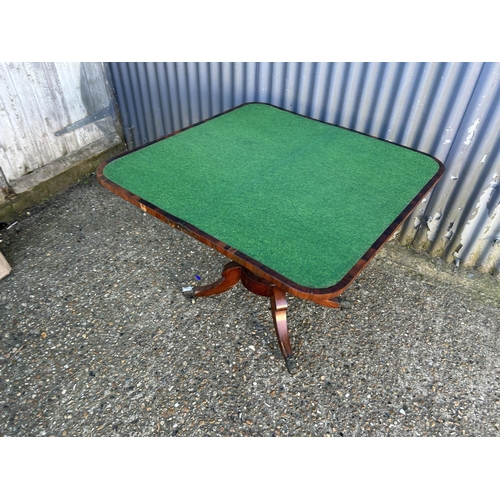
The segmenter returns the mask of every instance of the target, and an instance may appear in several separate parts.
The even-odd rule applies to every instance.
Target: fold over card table
[[[305,117],[267,104],[251,103],[240,106],[103,163],[98,170],[98,179],[103,186],[150,214],[215,249],[230,259],[219,280],[210,285],[185,288],[183,292],[199,297],[221,293],[240,282],[253,293],[270,297],[271,308],[280,349],[289,370],[292,352],[286,321],[286,293],[330,307],[339,307],[341,294],[444,173],[444,167],[440,161],[426,154],[360,133]]]

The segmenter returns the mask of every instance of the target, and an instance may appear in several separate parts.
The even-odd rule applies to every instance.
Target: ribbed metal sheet
[[[498,83],[500,63],[275,63],[109,63],[129,148],[136,147],[243,103],[256,101],[270,103],[310,117],[352,129],[429,153],[443,161],[447,169],[445,176],[431,194],[416,208],[412,218],[405,223],[399,234],[400,241],[462,265],[475,266],[485,271],[500,270],[500,91]]]

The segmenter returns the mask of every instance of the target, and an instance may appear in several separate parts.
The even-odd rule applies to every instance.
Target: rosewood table
[[[242,105],[105,162],[98,168],[98,179],[103,186],[150,214],[215,249],[230,259],[219,280],[210,285],[183,288],[183,292],[196,298],[225,292],[239,282],[252,292],[270,298],[273,319],[280,349],[289,370],[292,354],[286,319],[287,304],[286,293],[330,307],[339,308],[342,293],[444,173],[444,166],[440,161],[426,154],[392,143],[296,114],[267,104],[252,103]]]

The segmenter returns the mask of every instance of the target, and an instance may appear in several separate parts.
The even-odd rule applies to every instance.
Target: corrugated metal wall
[[[446,175],[430,195],[415,209],[414,216],[401,228],[400,241],[462,265],[474,266],[490,273],[500,269],[500,91],[498,83],[500,63],[109,63],[116,92],[128,147],[135,147],[243,103],[256,101],[270,103],[310,117],[349,128],[432,154],[443,162],[447,169]]]
[[[0,175],[11,191],[20,192],[32,186],[35,177],[42,181],[46,178],[57,174],[76,163],[101,152],[121,142],[113,117],[114,107],[112,90],[106,76],[107,68],[103,63],[25,62],[0,63]],[[83,124],[78,122],[85,119],[89,123]]]

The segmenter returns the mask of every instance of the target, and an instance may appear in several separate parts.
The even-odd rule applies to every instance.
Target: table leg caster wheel
[[[352,303],[349,301],[342,299],[344,300],[340,300],[340,309],[343,310],[352,309]]]
[[[285,361],[285,364],[287,369],[291,376],[292,375],[293,375],[298,372],[297,371],[298,368],[295,360],[293,356],[288,356]]]
[[[182,287],[182,292],[183,296],[190,300],[191,304],[195,304],[194,286],[189,286],[187,287]]]

